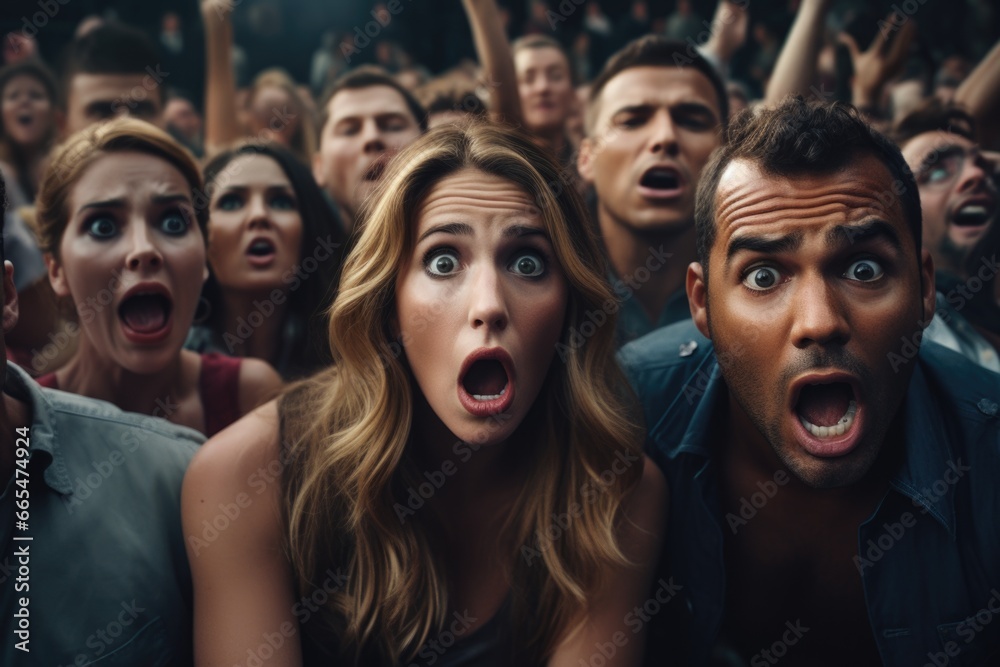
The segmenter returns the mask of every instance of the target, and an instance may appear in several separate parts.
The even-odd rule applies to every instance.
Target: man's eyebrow
[[[638,102],[640,103],[627,104],[617,108],[613,111],[612,116],[616,116],[622,113],[640,113],[649,112],[655,105],[650,102]]]
[[[114,112],[114,102],[103,100],[96,100],[87,104],[85,108],[85,113],[90,116],[100,113],[102,115],[109,115]]]
[[[775,237],[765,237],[744,235],[731,238],[727,250],[726,264],[728,265],[736,254],[742,251],[756,252],[762,254],[777,254],[796,250],[802,244],[803,236],[801,232]]]
[[[437,233],[456,235],[465,235],[470,236],[474,234],[473,228],[469,225],[465,223],[456,223],[458,222],[436,225],[431,227],[421,234],[417,242],[419,243],[431,235]]]
[[[827,237],[827,244],[831,246],[842,246],[865,242],[875,239],[885,239],[895,250],[900,250],[902,246],[898,233],[889,223],[878,219],[864,221],[858,224],[848,225],[838,225],[829,231]]]
[[[953,143],[934,147],[930,152],[921,159],[918,170],[924,170],[940,161],[942,157],[949,157],[956,154],[965,152],[965,148],[958,144]]]
[[[717,119],[717,115],[709,105],[699,102],[683,102],[673,106],[672,110],[673,114],[678,112],[692,114],[690,113],[705,114],[710,116]]]

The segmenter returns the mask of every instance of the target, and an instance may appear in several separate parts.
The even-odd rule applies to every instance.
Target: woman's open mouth
[[[863,412],[860,401],[851,382],[839,379],[807,378],[805,382],[799,384],[797,397],[794,404],[799,443],[811,454],[822,457],[840,456],[851,452],[859,441]]]
[[[159,290],[153,291],[138,290],[124,298],[118,308],[118,313],[126,339],[136,343],[151,344],[160,342],[169,335],[171,327],[172,301],[167,293]]]
[[[274,260],[276,256],[276,245],[268,239],[259,238],[253,241],[248,247],[246,253],[249,261],[253,266],[260,267],[265,267],[270,265]]]
[[[488,416],[506,411],[512,403],[514,396],[514,385],[511,375],[512,360],[507,352],[501,348],[479,350],[470,355],[463,364],[458,384],[458,394],[460,402],[466,410],[477,416]]]

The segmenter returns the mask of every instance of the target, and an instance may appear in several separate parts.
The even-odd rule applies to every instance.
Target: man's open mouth
[[[832,382],[820,384],[808,384],[802,387],[795,408],[799,421],[809,433],[819,438],[833,438],[844,435],[854,426],[858,407],[856,398],[850,384],[846,382]]]
[[[669,193],[673,193],[679,190],[682,184],[682,180],[679,171],[673,167],[661,166],[649,168],[642,176],[638,185],[652,191],[665,194]]]
[[[996,212],[996,202],[978,202],[965,204],[954,213],[952,217],[952,224],[961,227],[978,227],[986,225],[993,220]]]

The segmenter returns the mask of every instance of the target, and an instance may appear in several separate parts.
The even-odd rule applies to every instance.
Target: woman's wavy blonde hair
[[[564,330],[543,389],[533,409],[538,425],[529,452],[527,480],[511,511],[500,544],[520,545],[510,552],[512,591],[509,611],[520,665],[542,660],[552,653],[556,640],[583,618],[589,598],[609,566],[627,564],[616,538],[623,498],[639,481],[642,465],[630,466],[624,474],[611,473],[617,455],[641,457],[641,438],[628,401],[632,396],[615,361],[613,313],[617,305],[606,279],[605,261],[579,195],[562,181],[558,165],[520,132],[476,122],[464,127],[444,126],[425,135],[393,159],[381,185],[366,205],[354,248],[344,265],[338,298],[330,310],[329,331],[334,367],[290,389],[279,402],[284,444],[290,457],[284,480],[289,555],[301,593],[308,596],[331,566],[347,566],[348,584],[331,595],[322,615],[322,629],[307,631],[354,664],[396,664],[413,659],[427,638],[442,628],[449,606],[445,572],[432,551],[434,513],[426,508],[403,523],[393,509],[422,479],[408,454],[415,384],[394,333],[396,279],[413,248],[418,205],[435,182],[470,167],[511,180],[533,198],[570,288]],[[556,522],[559,516],[575,516],[565,529]],[[594,326],[594,312],[608,317],[602,326]]]

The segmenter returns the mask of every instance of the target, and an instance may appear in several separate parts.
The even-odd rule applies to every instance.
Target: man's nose
[[[845,304],[835,285],[823,276],[806,274],[797,278],[798,286],[788,294],[788,306],[792,311],[793,322],[792,329],[792,339],[795,346],[803,349],[813,345],[844,344],[850,337],[850,327],[844,312]]]
[[[676,128],[672,117],[667,110],[661,110],[654,114],[651,122],[652,133],[650,137],[650,150],[655,153],[664,153],[671,156],[676,156],[679,152],[679,145],[677,141],[677,137]]]

